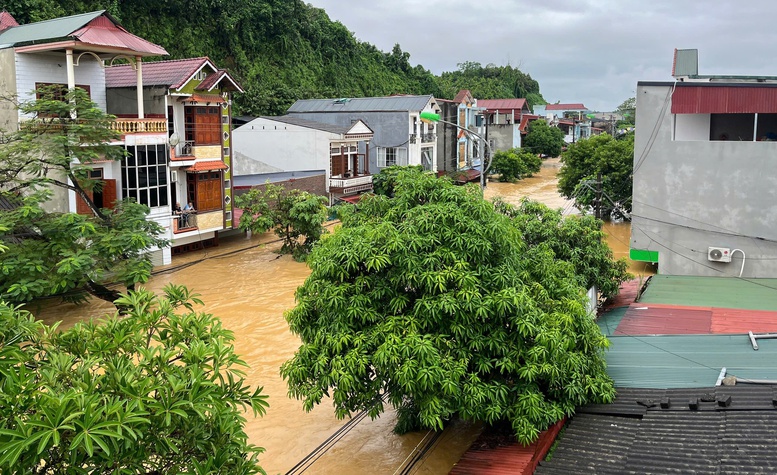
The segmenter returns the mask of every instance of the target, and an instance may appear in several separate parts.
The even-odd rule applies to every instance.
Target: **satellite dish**
[[[168,142],[170,146],[177,146],[180,142],[180,138],[178,134],[177,133],[173,133],[169,138]]]

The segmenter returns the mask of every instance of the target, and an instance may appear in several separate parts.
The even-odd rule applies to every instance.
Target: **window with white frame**
[[[383,168],[396,165],[407,165],[407,149],[398,147],[378,147],[378,167]]]

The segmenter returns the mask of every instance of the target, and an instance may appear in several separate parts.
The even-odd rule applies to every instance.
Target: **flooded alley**
[[[260,458],[261,464],[268,474],[286,473],[309,454],[319,449],[306,473],[325,474],[400,473],[427,444],[433,433],[422,432],[399,436],[392,434],[395,416],[390,410],[374,422],[367,418],[338,432],[348,421],[335,419],[332,405],[324,402],[308,414],[303,411],[301,402],[288,398],[286,386],[279,374],[279,366],[292,356],[300,341],[289,332],[283,313],[294,305],[294,292],[310,273],[306,265],[276,253],[279,245],[271,234],[248,238],[241,235],[221,239],[221,246],[188,254],[175,259],[172,266],[157,269],[146,287],[158,292],[169,282],[185,285],[199,293],[205,304],[204,310],[217,316],[236,334],[235,350],[250,366],[247,377],[252,386],[263,386],[270,405],[266,417],[249,419],[246,428],[251,443],[264,447],[266,451]],[[478,435],[480,428],[477,424],[455,422],[448,427],[410,473],[435,475],[446,474]],[[556,187],[557,159],[547,159],[539,175],[513,184],[489,183],[486,197],[503,196],[505,200],[516,203],[525,195],[570,213],[575,212],[571,202],[559,196]],[[87,305],[64,305],[53,301],[28,308],[48,324],[62,319],[65,328],[83,320],[113,312],[113,306],[92,299]],[[606,225],[608,240],[617,257],[628,256],[629,223]],[[631,273],[640,274],[639,266],[633,264]],[[304,466],[293,473],[302,473]]]

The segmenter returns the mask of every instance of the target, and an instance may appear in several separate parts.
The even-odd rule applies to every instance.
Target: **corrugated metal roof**
[[[687,86],[675,88],[672,98],[672,106],[671,110],[673,114],[739,113],[777,113],[777,83],[773,86],[753,87],[746,88],[734,86],[721,86],[709,87]]]
[[[227,90],[232,89],[236,90],[240,92],[244,92],[241,85],[231,76],[227,70],[219,69],[214,73],[207,76],[196,88],[197,90],[210,91],[218,84],[222,82],[225,78],[230,84],[222,85],[222,88]]]
[[[402,111],[422,111],[433,98],[432,94],[422,96],[399,96],[337,99],[310,99],[298,100],[288,109],[287,113],[301,113],[320,112],[324,113],[339,112],[379,112]]]
[[[186,172],[200,172],[222,170],[229,168],[222,160],[207,160],[205,161],[198,161],[193,165],[186,168]]]
[[[286,116],[268,117],[261,117],[265,119],[312,129],[336,134],[345,135],[351,127],[345,127],[323,123],[285,115]]]
[[[640,303],[673,304],[686,306],[713,307],[739,309],[764,310],[768,311],[777,310],[777,279],[746,279],[742,278],[677,276],[655,275],[651,280],[646,290],[640,298]]]
[[[91,45],[110,47],[125,49],[141,55],[164,55],[169,54],[162,47],[147,41],[128,32],[105,11],[99,11],[64,17],[13,27],[0,32],[0,45],[20,46],[31,43],[46,43],[70,38]]]
[[[758,333],[777,332],[777,311],[765,311],[721,308],[715,307],[692,307],[672,305],[638,303],[630,306],[615,331],[615,335],[646,335],[661,334],[665,335],[680,334],[742,334],[751,331]]]
[[[180,87],[201,67],[210,60],[206,57],[152,62],[142,62],[143,86],[163,86],[175,89]],[[106,68],[106,87],[136,87],[137,81],[136,72],[130,64],[113,66]]]
[[[760,340],[758,351],[753,350],[748,335],[690,335],[668,336],[609,336],[610,346],[605,355],[608,373],[618,387],[659,388],[683,388],[702,387],[714,385],[722,368],[726,366],[728,374],[747,379],[777,379],[777,340]]]
[[[573,110],[584,110],[582,111],[589,110],[581,103],[572,103],[568,104],[548,104],[544,106],[546,111],[556,110],[560,111]]]
[[[478,107],[486,108],[489,112],[497,110],[503,111],[527,109],[528,111],[528,105],[526,99],[522,98],[510,98],[508,99],[480,99],[477,103]]]
[[[483,435],[469,448],[448,474],[453,475],[531,475],[539,462],[547,453],[565,422],[563,419],[541,433],[537,441],[527,446],[523,446],[515,442],[507,446],[489,447],[483,440]]]

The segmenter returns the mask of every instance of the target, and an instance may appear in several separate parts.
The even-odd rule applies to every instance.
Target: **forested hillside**
[[[408,54],[397,43],[391,52],[382,52],[373,45],[357,40],[345,25],[330,20],[325,11],[307,4],[301,0],[51,0],[0,0],[0,9],[7,9],[21,24],[101,9],[107,10],[131,32],[163,46],[173,58],[208,56],[220,66],[230,69],[239,79],[247,92],[236,99],[240,115],[280,115],[297,99],[319,97],[359,97],[398,94],[432,94],[436,97],[452,99],[461,87],[471,89],[476,98],[528,97],[532,103],[543,102],[538,83],[516,68],[509,66],[483,66],[474,62],[463,62],[457,71],[435,76],[421,65],[411,66]]]

